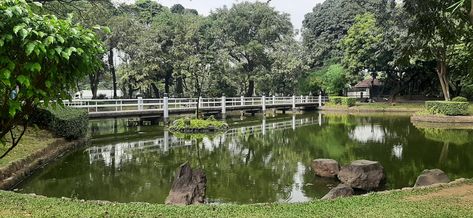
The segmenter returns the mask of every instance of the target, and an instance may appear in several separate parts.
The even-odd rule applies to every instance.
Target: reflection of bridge
[[[284,109],[284,110],[308,107],[313,108],[322,106],[328,99],[326,96],[314,96],[270,97],[224,97],[219,98],[199,98],[182,98],[170,98],[166,97],[159,99],[116,99],[94,100],[73,100],[69,102],[65,102],[65,105],[70,107],[87,109],[91,118],[121,117],[134,116],[161,116],[168,119],[169,114],[182,114],[195,112],[197,105],[202,112],[219,112],[225,115],[227,111],[250,110],[254,111],[256,110],[265,112],[268,109]]]
[[[91,147],[87,149],[89,156],[90,163],[97,162],[95,161],[103,160],[107,166],[112,166],[112,164],[117,167],[121,165],[121,163],[132,159],[133,155],[133,151],[139,150],[141,152],[161,151],[166,152],[171,148],[187,146],[191,146],[196,140],[187,140],[178,138],[169,133],[166,129],[163,137],[150,140],[120,143],[113,145]],[[231,129],[224,133],[217,135],[212,141],[225,141],[226,138],[241,135],[253,135],[258,134],[265,135],[269,132],[273,132],[277,130],[290,129],[294,129],[305,126],[317,124],[322,126],[322,117],[320,113],[318,119],[314,119],[313,117],[298,119],[293,114],[291,120],[279,122],[266,123],[266,119],[263,119],[261,125],[249,126]],[[213,143],[208,139],[204,139],[204,143]],[[213,145],[205,145],[209,147]]]

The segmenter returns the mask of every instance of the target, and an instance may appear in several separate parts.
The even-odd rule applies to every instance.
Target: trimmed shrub
[[[468,99],[464,97],[459,96],[454,98],[451,100],[454,102],[468,102]]]
[[[350,107],[355,106],[356,102],[356,99],[354,98],[346,97],[336,96],[333,96],[329,97],[329,103],[335,105],[340,105]]]
[[[35,113],[32,117],[32,122],[40,126],[48,129],[53,132],[57,136],[62,137],[68,139],[77,139],[86,136],[88,128],[88,114],[85,110],[58,106],[54,108],[37,108]]]
[[[435,114],[439,114],[451,116],[462,115],[467,115],[468,113],[468,109],[469,103],[467,102],[462,102],[442,101],[425,101],[425,106],[428,112]]]
[[[182,118],[175,120],[170,127],[170,131],[189,133],[208,132],[212,132],[226,129],[228,128],[228,124],[224,123],[226,122],[216,120],[214,117],[210,117],[210,118],[206,120],[202,119],[198,119]]]

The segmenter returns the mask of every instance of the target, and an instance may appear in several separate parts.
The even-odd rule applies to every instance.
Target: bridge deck
[[[64,103],[70,107],[87,109],[90,118],[134,117],[137,116],[159,116],[167,118],[171,114],[187,114],[194,113],[199,103],[199,110],[203,112],[219,112],[224,114],[228,111],[249,110],[255,110],[264,111],[275,108],[282,109],[290,109],[311,107],[312,108],[320,106],[328,100],[327,97],[320,96],[316,97],[310,96],[276,97],[250,97],[228,98],[224,97],[220,98],[201,98],[200,100],[196,98],[180,98],[144,99],[127,99],[93,100],[75,100]]]

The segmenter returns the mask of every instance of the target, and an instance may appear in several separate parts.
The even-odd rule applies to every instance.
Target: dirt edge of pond
[[[86,144],[87,140],[85,139],[80,139],[72,141],[69,141],[62,138],[58,138],[53,142],[48,145],[48,146],[33,153],[26,157],[11,163],[7,166],[0,169],[0,189],[5,190],[11,189],[20,182],[29,176],[32,172],[57,158],[62,156],[73,150]]]

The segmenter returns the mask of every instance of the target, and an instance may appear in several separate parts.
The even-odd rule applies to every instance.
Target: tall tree
[[[233,5],[230,9],[225,8],[216,10],[211,16],[216,21],[216,25],[222,30],[222,34],[221,38],[225,40],[221,46],[229,55],[232,59],[231,61],[241,69],[241,83],[245,89],[240,91],[247,96],[253,96],[255,89],[255,82],[258,76],[271,68],[271,62],[268,51],[274,47],[276,43],[286,36],[291,36],[293,33],[293,29],[287,14],[282,14],[278,12],[273,8],[264,3],[258,2],[254,3],[245,2]]]
[[[422,53],[425,58],[431,58],[436,60],[437,64],[436,70],[445,100],[450,100],[450,85],[448,77],[448,64],[451,60],[452,56],[452,49],[463,40],[469,40],[472,30],[469,24],[466,10],[461,10],[457,14],[448,9],[457,1],[453,0],[414,0],[404,2],[407,13],[411,16],[414,21],[410,23],[409,30],[409,36],[416,39],[417,45],[412,48],[416,53]]]
[[[343,53],[338,46],[340,40],[346,35],[348,30],[354,22],[356,16],[368,12],[376,13],[387,5],[387,1],[379,0],[360,0],[356,1],[348,0],[327,0],[322,3],[315,6],[312,12],[305,15],[302,33],[304,45],[306,47],[309,58],[308,63],[311,68],[321,67],[329,62],[333,59],[340,59]]]

